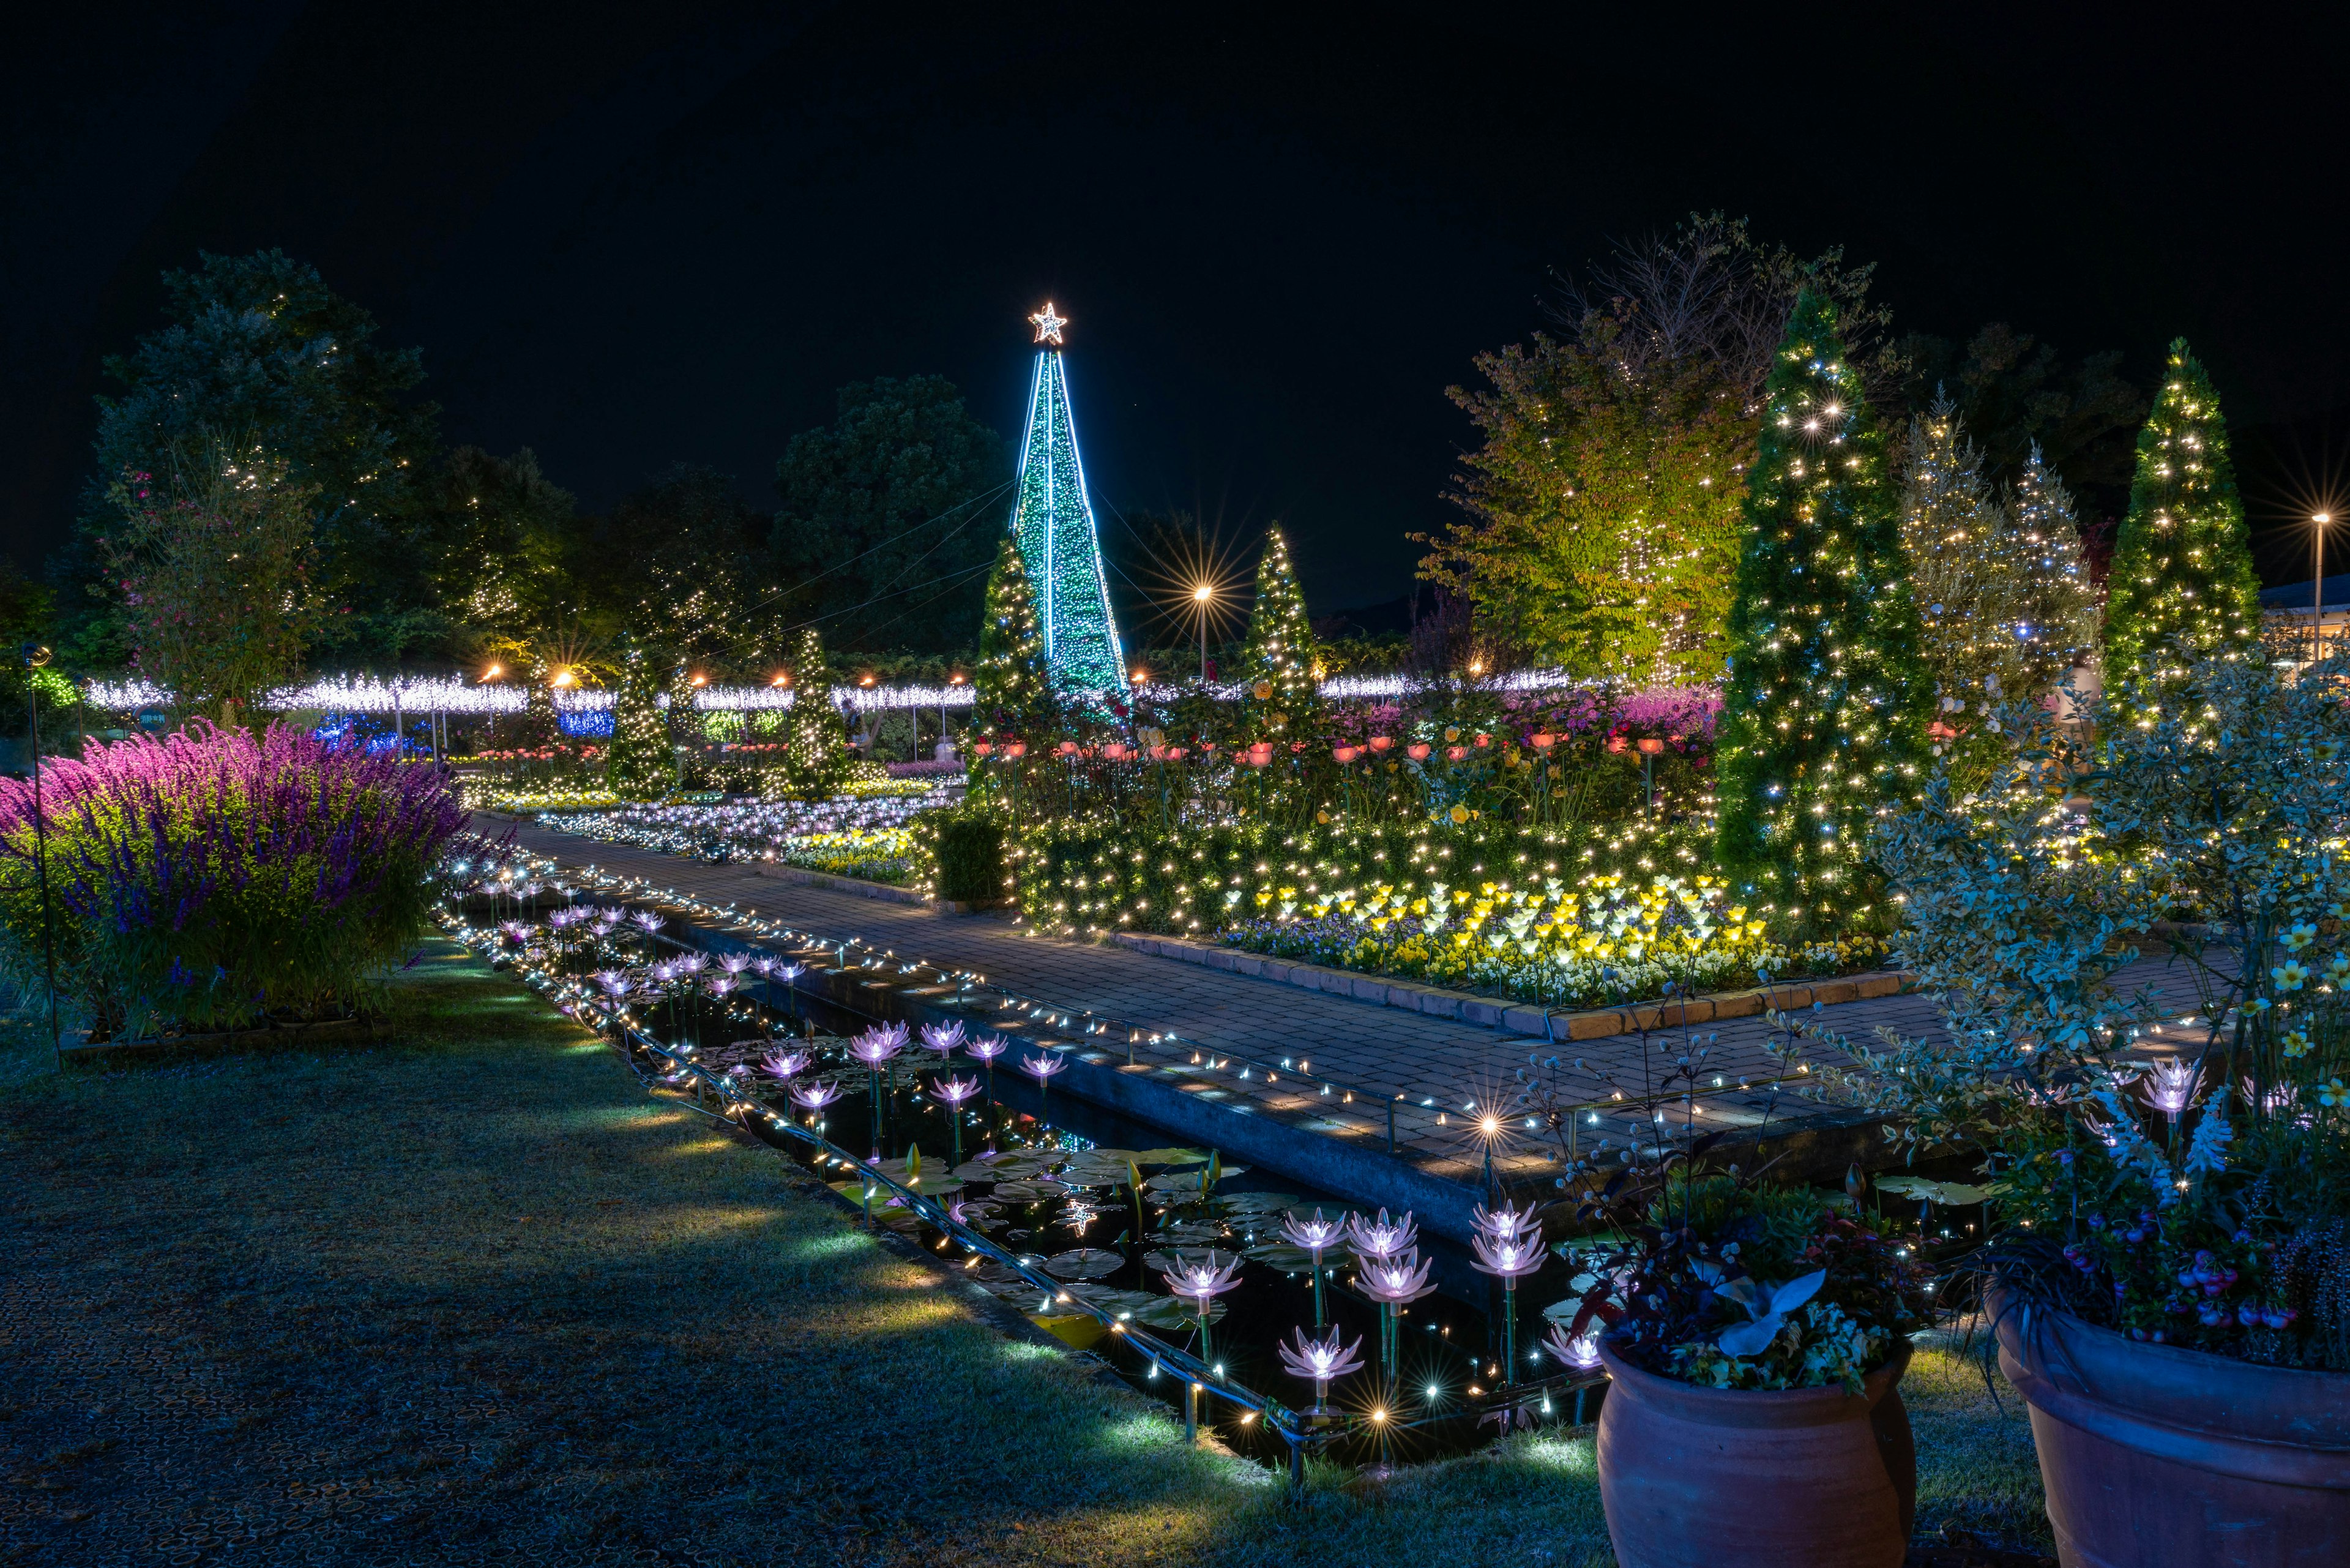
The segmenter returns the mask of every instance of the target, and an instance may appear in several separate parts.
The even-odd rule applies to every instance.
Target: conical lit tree
[[[1881,915],[1865,858],[1872,817],[1915,790],[1929,682],[1919,667],[1918,619],[1904,572],[1897,492],[1857,374],[1846,358],[1830,303],[1808,290],[1798,299],[1766,385],[1760,441],[1745,503],[1745,535],[1728,628],[1731,649],[1719,732],[1719,859],[1739,885],[1792,929],[1820,933],[1867,924]]]
[[[1016,737],[1035,742],[1041,740],[1055,724],[1055,711],[1042,635],[1022,553],[1013,536],[1005,536],[988,585],[974,682],[976,704],[973,721],[985,740]]]
[[[812,627],[800,631],[790,668],[794,696],[785,726],[783,760],[769,769],[764,792],[770,797],[813,801],[829,798],[845,777],[848,762],[845,722],[832,698],[832,679],[820,633]]]
[[[2138,441],[2131,495],[2108,576],[2104,669],[2109,690],[2135,678],[2142,662],[2175,645],[2199,653],[2256,646],[2260,628],[2259,586],[2230,455],[2228,436],[2216,391],[2182,337],[2171,344],[2164,382]]]
[[[639,646],[630,646],[622,657],[622,680],[615,699],[613,732],[607,762],[607,787],[614,794],[629,799],[655,799],[668,793],[675,778],[674,755],[665,720],[657,703],[661,686],[659,661]]]
[[[1258,699],[1270,703],[1272,710],[1295,718],[1303,715],[1316,701],[1318,650],[1283,535],[1277,524],[1269,530],[1256,576],[1254,597],[1243,659],[1245,675]]]
[[[1983,715],[2007,701],[2044,697],[2093,647],[2096,616],[2068,493],[2040,460],[2037,446],[2003,504],[1981,475],[1981,452],[1969,441],[1954,405],[1943,397],[1910,425],[1901,459],[1901,532],[1921,628],[1920,652],[1946,723],[1969,708]]]

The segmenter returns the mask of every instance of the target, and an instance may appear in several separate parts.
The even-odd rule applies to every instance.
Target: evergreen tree
[[[1945,397],[1911,424],[1903,455],[1901,533],[1920,624],[1920,650],[1946,723],[1961,731],[1970,727],[1956,716],[1972,705],[1986,712],[2002,701],[2038,696],[2054,688],[2094,642],[2095,604],[2081,556],[2069,495],[2034,454],[2005,505],[1981,477],[1981,453],[1969,440],[1954,405]]]
[[[847,775],[848,763],[844,721],[831,696],[833,681],[820,633],[814,627],[801,629],[790,669],[795,698],[785,724],[783,761],[769,770],[764,793],[770,797],[817,802],[829,797]]]
[[[622,678],[614,707],[614,727],[607,761],[607,787],[616,794],[630,799],[657,799],[668,793],[675,778],[674,753],[657,701],[660,691],[660,662],[641,647],[632,647],[624,654]]]
[[[2182,338],[2170,345],[2167,374],[2138,441],[2136,472],[2108,580],[2104,675],[2110,690],[2135,677],[2141,663],[2175,641],[2196,652],[2256,646],[2260,625],[2259,588],[2219,400],[2207,375]]]
[[[1244,674],[1258,700],[1292,717],[1302,716],[1316,702],[1318,651],[1302,595],[1295,577],[1284,536],[1277,524],[1270,529],[1256,576],[1254,597],[1243,659]]]
[[[993,740],[1010,737],[1040,742],[1056,722],[1042,634],[1022,554],[1013,535],[1003,538],[988,585],[974,682],[976,703],[973,718],[983,738]]]
[[[1862,388],[1839,340],[1833,304],[1807,289],[1797,303],[1764,389],[1764,420],[1745,502],[1746,532],[1728,626],[1731,649],[1719,732],[1719,860],[1754,897],[1794,929],[1824,933],[1872,921],[1876,895],[1864,864],[1870,822],[1882,806],[1912,793],[1924,723],[1917,618],[1903,573],[1898,497]]]

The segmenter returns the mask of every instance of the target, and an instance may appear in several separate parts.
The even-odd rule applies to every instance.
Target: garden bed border
[[[1562,1011],[1347,970],[1286,960],[1222,945],[1169,936],[1116,932],[1107,940],[1139,952],[1524,1035],[1566,1041],[1586,1040],[1788,1010],[1881,997],[1899,992],[1911,982],[1904,971],[1877,970],[1835,979],[1786,983],[1608,1008]]]

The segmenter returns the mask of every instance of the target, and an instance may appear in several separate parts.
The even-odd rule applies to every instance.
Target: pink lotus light
[[[978,1079],[957,1079],[949,1077],[932,1080],[932,1091],[935,1096],[951,1107],[958,1107],[979,1094],[982,1086]]]
[[[1436,1287],[1430,1282],[1431,1262],[1420,1260],[1416,1249],[1393,1258],[1385,1258],[1363,1262],[1358,1272],[1358,1280],[1366,1293],[1383,1303],[1400,1306],[1433,1293]]]
[[[506,921],[498,928],[510,942],[517,946],[525,945],[536,928],[529,922],[516,921]]]
[[[632,989],[634,982],[624,971],[614,970],[598,971],[594,978],[600,988],[615,1002]]]
[[[1398,1220],[1391,1222],[1383,1207],[1375,1221],[1367,1221],[1358,1214],[1348,1216],[1348,1227],[1353,1247],[1357,1255],[1366,1260],[1383,1260],[1409,1251],[1415,1248],[1417,1231],[1410,1211],[1407,1211]]]
[[[789,1080],[796,1077],[813,1065],[814,1058],[813,1054],[806,1051],[780,1051],[768,1053],[763,1059],[764,1070],[780,1080]]]
[[[1171,1265],[1161,1269],[1171,1294],[1196,1300],[1199,1315],[1206,1316],[1214,1297],[1240,1284],[1238,1274],[1241,1260],[1236,1255],[1220,1263],[1215,1251],[1211,1248],[1203,1261],[1186,1261],[1180,1251],[1175,1254]]]
[[[749,956],[738,953],[730,953],[719,957],[720,967],[729,975],[739,976],[751,967],[752,961]]]
[[[1531,1235],[1539,1237],[1538,1218],[1539,1205],[1532,1205],[1522,1210],[1505,1203],[1499,1210],[1489,1210],[1480,1204],[1472,1211],[1472,1224],[1475,1233],[1498,1241],[1513,1240]]]
[[[998,1035],[990,1035],[972,1040],[966,1048],[967,1054],[984,1063],[991,1063],[1009,1050],[1009,1042]]]
[[[681,978],[689,978],[699,973],[707,967],[708,960],[704,955],[697,952],[682,955],[672,961],[672,971]]]
[[[2202,1087],[2203,1073],[2200,1064],[2176,1058],[2157,1061],[2145,1085],[2145,1095],[2149,1105],[2165,1114],[2174,1125],[2182,1113],[2193,1106]]]
[[[1361,1369],[1362,1363],[1357,1354],[1362,1345],[1359,1336],[1351,1345],[1340,1346],[1340,1331],[1333,1327],[1326,1340],[1308,1340],[1301,1328],[1295,1330],[1295,1345],[1277,1342],[1277,1348],[1285,1367],[1292,1376],[1315,1383],[1317,1409],[1326,1402],[1326,1386],[1331,1380]]]
[[[1343,1220],[1327,1220],[1317,1208],[1311,1220],[1300,1220],[1293,1215],[1285,1217],[1282,1233],[1291,1244],[1309,1251],[1317,1264],[1324,1251],[1337,1244],[1346,1235],[1347,1227]]]
[[[1562,1363],[1579,1371],[1589,1371],[1602,1365],[1596,1334],[1570,1335],[1563,1325],[1554,1323],[1544,1344]]]
[[[773,978],[782,981],[787,985],[794,981],[806,971],[805,966],[797,964],[776,964],[773,970]]]
[[[819,1111],[837,1100],[842,1093],[836,1080],[817,1080],[792,1085],[790,1096],[795,1104],[808,1111]]]
[[[1041,1056],[1024,1057],[1020,1064],[1023,1070],[1042,1082],[1066,1070],[1067,1059],[1056,1054],[1048,1052]]]
[[[964,1025],[959,1021],[948,1025],[924,1024],[920,1031],[921,1043],[928,1049],[939,1054],[942,1064],[965,1041]]]
[[[629,917],[636,925],[648,933],[657,932],[667,923],[664,918],[651,910],[637,910]]]
[[[711,995],[722,998],[735,990],[739,982],[733,975],[723,973],[710,977],[705,982],[705,987]]]
[[[851,1041],[849,1048],[851,1055],[870,1068],[877,1069],[899,1054],[907,1043],[907,1033],[902,1026],[878,1026],[865,1031]]]
[[[1473,1269],[1501,1278],[1513,1288],[1515,1280],[1541,1270],[1547,1254],[1539,1236],[1514,1236],[1496,1240],[1482,1233],[1472,1237]]]

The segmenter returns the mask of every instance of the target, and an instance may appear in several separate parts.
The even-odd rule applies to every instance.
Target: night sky
[[[719,467],[763,510],[787,437],[829,419],[836,387],[870,375],[946,374],[1001,433],[1019,431],[1032,311],[1048,296],[1072,319],[1069,368],[1090,480],[1110,509],[1191,510],[1232,535],[1284,520],[1316,613],[1400,595],[1471,428],[1442,396],[1478,352],[1537,327],[1553,269],[1579,271],[1610,242],[1718,207],[1793,248],[1872,262],[1898,327],[1958,336],[1999,318],[2076,355],[2118,348],[2141,383],[2181,332],[2212,369],[2250,462],[2245,491],[2257,524],[2307,510],[2300,492],[2329,472],[2350,400],[2350,305],[2344,300],[2343,95],[2336,40],[2235,7],[2179,27],[2142,8],[2070,22],[2052,8],[1752,8],[1742,23],[1644,7],[1639,29],[1556,6],[1537,22],[1477,7],[1176,7],[1139,17],[1101,6],[484,5],[46,7],[11,31],[0,199],[0,543],[30,568],[63,534],[85,472],[99,359],[157,324],[158,273],[213,252],[283,247],[380,317],[386,342],[421,345],[447,441],[536,450],[547,473],[595,511],[681,459]]]

